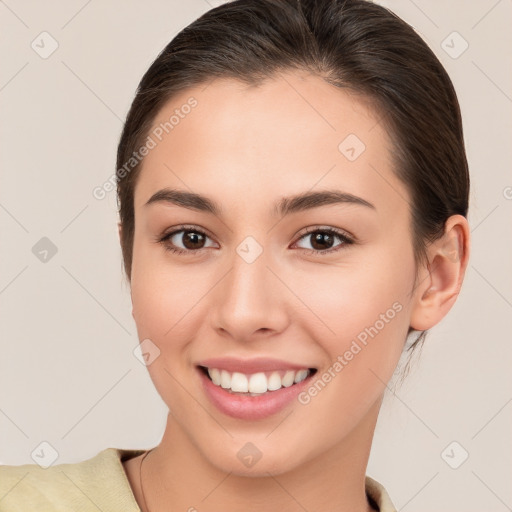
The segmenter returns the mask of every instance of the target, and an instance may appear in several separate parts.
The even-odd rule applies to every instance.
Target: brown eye
[[[175,238],[182,243],[185,249],[194,250],[202,249],[206,239],[204,235],[198,232],[194,231],[178,231],[171,239]],[[184,233],[181,236],[180,233]]]
[[[309,235],[311,238],[311,244],[314,249],[321,250],[330,249],[334,242],[334,236],[329,233],[321,232],[317,232]]]
[[[355,242],[345,234],[332,228],[315,228],[310,230],[300,237],[300,240],[309,240],[310,242],[311,249],[304,247],[309,253],[318,254],[331,254],[343,248],[343,246],[352,244]],[[341,241],[341,242],[334,246],[336,238]]]
[[[206,233],[194,227],[186,226],[179,226],[179,228],[165,235],[157,241],[163,244],[165,249],[169,251],[181,254],[192,254],[201,252],[203,248],[212,247],[205,245],[210,238]]]

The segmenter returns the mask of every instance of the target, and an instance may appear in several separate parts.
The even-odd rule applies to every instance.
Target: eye
[[[178,226],[177,228],[156,240],[163,244],[165,249],[171,252],[179,254],[188,254],[199,253],[204,249],[212,246],[204,245],[211,238],[205,232],[194,226]],[[302,247],[310,254],[319,255],[331,254],[340,250],[345,246],[355,244],[354,240],[346,233],[333,228],[314,227],[308,228],[306,232],[300,236],[299,241],[310,239],[312,249]],[[333,247],[335,239],[341,242]]]
[[[205,244],[206,240],[210,238],[205,232],[193,226],[179,226],[178,228],[158,239],[158,242],[163,244],[165,249],[171,252],[181,254],[190,254],[199,252],[206,248]]]
[[[347,245],[351,245],[356,242],[348,235],[345,232],[332,228],[313,227],[308,229],[305,234],[302,235],[299,240],[310,240],[310,244],[313,249],[305,248],[309,254],[322,255],[331,254],[342,249]],[[332,248],[336,238],[342,242]]]

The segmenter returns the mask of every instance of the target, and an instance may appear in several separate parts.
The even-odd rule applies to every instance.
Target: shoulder
[[[29,510],[48,511],[72,510],[77,511],[117,510],[125,512],[139,512],[138,508],[122,465],[122,460],[139,455],[145,450],[129,450],[113,448],[106,448],[90,459],[76,463],[62,463],[45,468],[36,464],[12,465],[0,465],[0,512],[13,512]]]

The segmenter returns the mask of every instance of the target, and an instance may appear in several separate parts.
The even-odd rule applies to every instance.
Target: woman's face
[[[369,440],[386,384],[398,363],[411,319],[415,271],[410,226],[409,193],[392,172],[389,136],[375,113],[354,95],[330,85],[319,78],[297,73],[286,73],[253,89],[233,80],[219,80],[181,93],[164,107],[155,121],[135,193],[135,229],[131,283],[133,313],[140,341],[149,339],[153,359],[147,368],[176,425],[205,460],[227,472],[252,475],[288,471],[321,455],[345,450],[358,439]],[[223,388],[235,372],[249,376],[264,373],[252,379],[251,390],[265,384],[285,387],[256,396],[236,395]],[[274,377],[299,369],[315,368],[316,372],[297,384]],[[216,385],[199,369],[198,364],[226,371],[222,385]],[[162,189],[205,197],[204,201],[164,193],[147,202]],[[325,200],[297,200],[293,197],[330,191]],[[230,384],[244,390],[244,377],[235,376]],[[335,194],[349,194],[361,200],[340,201]]]

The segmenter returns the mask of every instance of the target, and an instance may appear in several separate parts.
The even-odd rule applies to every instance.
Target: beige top
[[[62,464],[43,468],[36,464],[14,465],[0,465],[0,512],[26,512],[30,510],[41,512],[99,512],[140,512],[124,469],[122,462],[146,452],[142,449],[128,449],[106,448],[92,458],[78,463]],[[397,512],[383,486],[366,475],[366,492],[380,512]]]

